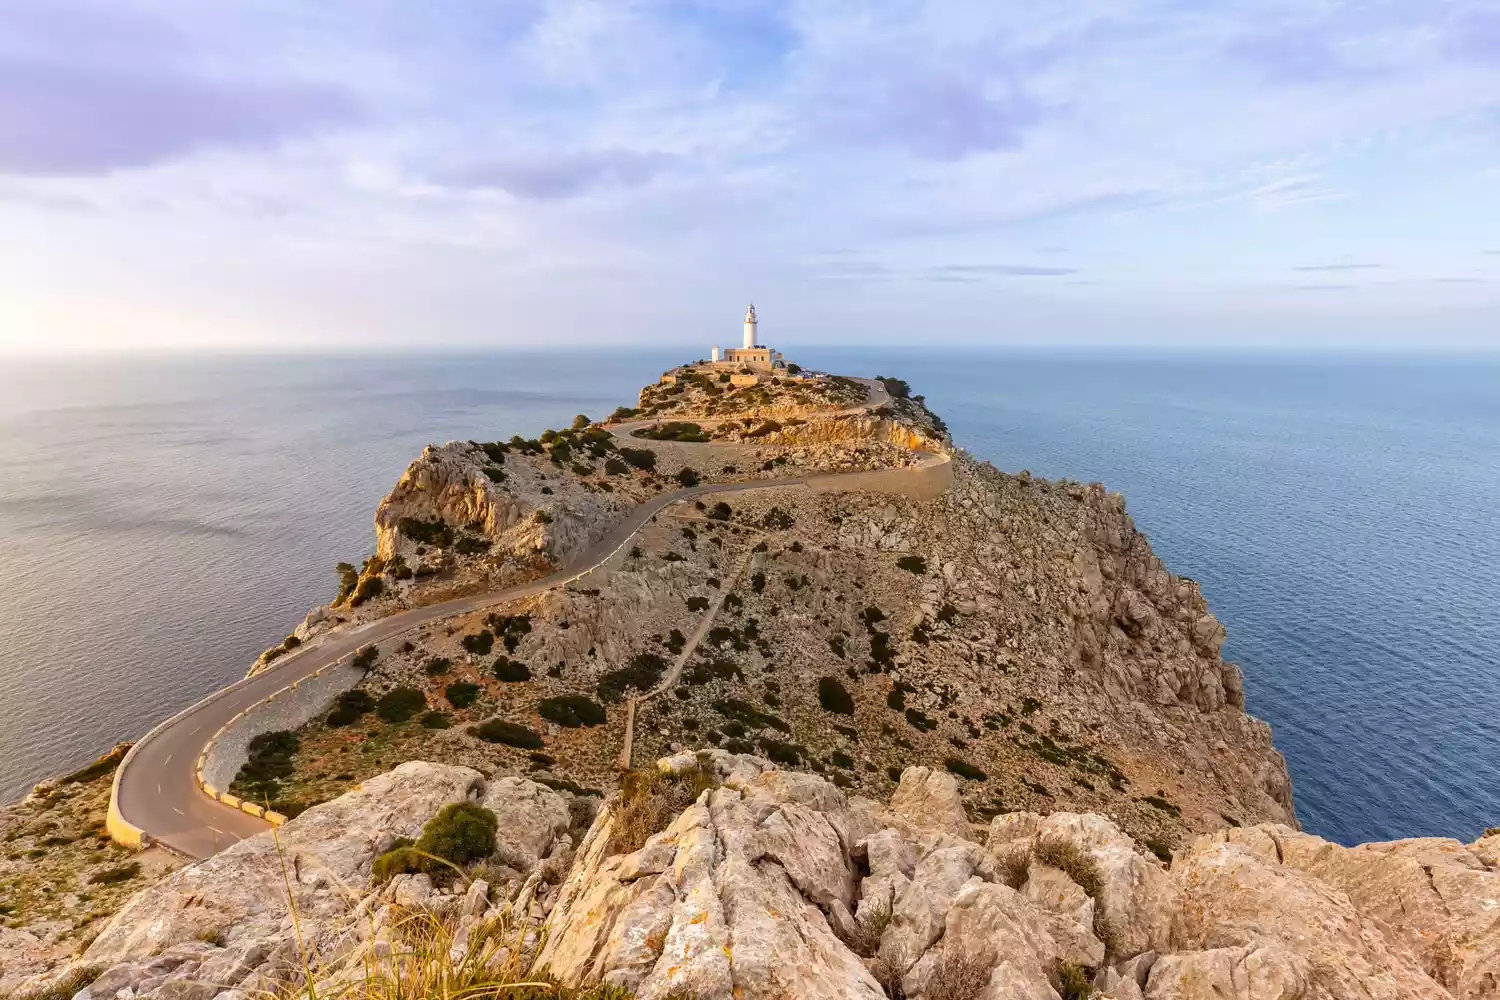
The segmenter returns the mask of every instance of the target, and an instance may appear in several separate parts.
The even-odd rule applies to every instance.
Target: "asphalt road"
[[[530,583],[408,610],[322,639],[276,660],[270,667],[224,688],[152,730],[138,742],[116,775],[113,802],[122,817],[157,841],[193,858],[205,858],[233,843],[268,829],[268,823],[210,798],[201,791],[196,780],[196,762],[205,745],[222,726],[245,709],[368,644],[384,641],[424,624],[528,597],[566,584],[607,561],[654,515],[670,504],[705,494],[807,484],[807,478],[830,478],[814,475],[702,485],[671,491],[641,503],[566,568]],[[870,399],[855,411],[880,406],[889,398],[880,384],[862,379],[870,388]],[[623,432],[645,422],[633,422],[617,428]]]

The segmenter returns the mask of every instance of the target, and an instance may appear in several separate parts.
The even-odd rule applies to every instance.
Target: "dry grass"
[[[621,777],[619,798],[616,802],[609,853],[614,854],[630,853],[641,848],[652,835],[663,830],[706,789],[718,787],[718,778],[707,768],[698,766],[675,775],[669,775],[652,768],[632,770]]]
[[[945,952],[940,958],[927,982],[923,995],[926,1000],[976,1000],[987,988],[992,971],[991,964],[971,954],[954,954]]]
[[[1030,861],[1030,853],[1025,846],[1008,850],[998,858],[998,871],[1001,881],[1012,889],[1019,891],[1025,884],[1029,877]]]
[[[1071,841],[1061,837],[1039,837],[1031,842],[1030,855],[1036,862],[1060,870],[1081,887],[1088,896],[1097,900],[1102,887],[1102,876],[1094,858]]]
[[[892,914],[890,902],[873,904],[854,921],[853,926],[843,938],[844,943],[857,955],[868,958],[876,956],[886,929],[891,921]]]
[[[1087,1000],[1094,995],[1094,989],[1086,969],[1071,963],[1060,963],[1056,969],[1057,987],[1062,1000]]]
[[[49,985],[24,993],[11,994],[6,1000],[71,1000],[72,996],[92,983],[104,970],[103,966],[83,966],[76,969]]]

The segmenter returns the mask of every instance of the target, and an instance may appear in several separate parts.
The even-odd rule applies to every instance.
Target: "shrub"
[[[334,606],[343,603],[353,592],[359,581],[359,572],[351,563],[341,562],[336,565],[335,569],[340,581],[339,590],[333,602]]]
[[[1058,983],[1058,994],[1062,1000],[1087,1000],[1094,996],[1094,987],[1086,969],[1074,963],[1062,962],[1056,967],[1056,975]]]
[[[588,428],[591,422],[590,418],[586,414],[578,413],[573,419],[571,425],[572,429],[580,431]]]
[[[542,718],[568,728],[590,727],[604,724],[608,720],[603,707],[586,696],[574,694],[545,698],[537,703],[537,712]]]
[[[917,575],[924,575],[928,569],[924,557],[913,555],[908,555],[898,559],[896,565],[900,568]]]
[[[666,774],[653,767],[628,771],[622,776],[608,853],[613,854],[631,853],[639,849],[654,834],[664,829],[704,791],[719,786],[713,773],[700,765],[676,774]]]
[[[1009,849],[999,856],[997,866],[1001,881],[1011,888],[1019,891],[1029,879],[1030,853],[1025,847]]]
[[[355,689],[341,693],[335,701],[335,706],[326,719],[326,724],[331,727],[341,727],[351,724],[374,708],[374,700],[366,690]]]
[[[818,695],[820,704],[827,711],[844,715],[854,715],[854,702],[848,691],[837,678],[826,676],[819,679],[818,686]]]
[[[358,650],[351,660],[351,665],[359,669],[367,671],[372,667],[378,658],[379,652],[377,645],[371,644]]]
[[[477,700],[482,688],[477,684],[465,681],[459,681],[449,684],[445,689],[445,696],[453,707],[459,709],[464,709],[473,705]]]
[[[732,509],[727,503],[720,501],[707,511],[706,516],[711,519],[722,521],[728,521],[732,515]]]
[[[931,1000],[977,1000],[987,989],[992,969],[989,962],[975,954],[944,950],[932,968],[923,995]]]
[[[766,578],[764,572],[757,572],[752,576],[751,583],[751,588],[754,593],[759,593],[763,591],[765,586]]]
[[[489,551],[493,544],[490,540],[467,534],[459,538],[454,547],[457,552],[464,555],[478,555]]]
[[[1036,862],[1062,871],[1090,897],[1097,899],[1102,887],[1102,877],[1098,865],[1093,856],[1082,849],[1072,841],[1060,836],[1046,836],[1033,839],[1030,849],[1032,857]]]
[[[444,657],[432,657],[426,663],[424,667],[426,673],[430,676],[436,676],[447,672],[452,666],[452,662],[450,658]]]
[[[421,716],[419,721],[422,728],[437,730],[450,728],[452,724],[448,714],[438,710],[430,710]]]
[[[686,599],[686,608],[691,612],[701,612],[706,611],[709,605],[709,599],[704,596],[694,596]]]
[[[486,477],[493,483],[499,484],[505,482],[506,475],[503,469],[496,466],[486,466],[483,470]]]
[[[479,447],[485,454],[490,461],[498,465],[503,464],[507,455],[509,448],[504,442],[491,442],[487,443],[479,444]]]
[[[604,471],[610,475],[617,475],[625,473],[629,467],[625,462],[615,457],[611,457],[606,460],[604,467]]]
[[[667,667],[666,661],[654,653],[644,652],[635,655],[626,666],[607,673],[600,678],[596,689],[600,698],[605,701],[616,701],[629,689],[633,688],[643,691],[649,690],[659,682]]]
[[[349,606],[356,607],[382,594],[384,590],[384,583],[382,578],[378,576],[368,576],[361,579],[349,599]]]
[[[530,728],[501,719],[495,718],[468,729],[468,733],[485,742],[507,745],[523,749],[541,749],[544,744],[542,738]]]
[[[830,756],[830,760],[835,766],[847,769],[852,769],[855,763],[852,757],[843,751],[834,751]]]
[[[877,380],[882,383],[887,393],[893,398],[902,399],[910,397],[910,387],[906,381],[898,378],[889,378],[877,375]]]
[[[531,673],[526,664],[520,661],[512,660],[505,656],[501,656],[496,661],[494,667],[494,673],[498,680],[509,683],[525,682],[531,679]]]
[[[398,520],[398,532],[421,544],[442,548],[450,546],[454,539],[453,530],[441,518],[428,521],[407,517]]]
[[[654,470],[656,465],[656,453],[648,449],[622,448],[618,450],[622,459],[630,465],[638,469],[649,471]]]
[[[665,642],[667,649],[674,654],[680,653],[685,646],[686,640],[680,630],[674,628],[670,632]],[[692,599],[689,599],[689,609],[692,609]],[[704,607],[706,610],[706,598]]]
[[[404,723],[419,711],[426,708],[427,702],[423,692],[415,688],[407,686],[399,686],[384,694],[376,704],[375,711],[380,718],[390,723]]]
[[[88,880],[90,884],[103,885],[112,885],[127,881],[136,877],[141,872],[141,866],[139,862],[130,861],[120,865],[104,869],[93,874]]]
[[[919,710],[913,708],[909,708],[905,710],[905,717],[909,724],[920,731],[926,732],[934,730],[938,724]]]
[[[698,473],[693,469],[689,467],[685,467],[677,473],[676,477],[682,487],[692,487],[698,485],[700,478]]]
[[[292,776],[293,770],[293,756],[300,748],[300,740],[296,733],[289,731],[273,731],[257,735],[250,740],[247,750],[247,759],[234,778],[230,789],[233,794],[253,802],[273,800],[279,796],[279,780]]]
[[[790,726],[783,720],[773,715],[761,711],[754,706],[740,699],[731,698],[726,700],[714,702],[712,706],[715,711],[729,719],[736,720],[752,728],[773,728],[787,733],[791,731]]]
[[[806,752],[804,748],[799,745],[762,736],[757,739],[757,743],[768,758],[774,762],[789,766],[795,766],[800,764]]]
[[[465,635],[461,640],[461,647],[471,653],[478,655],[486,655],[490,653],[493,647],[494,639],[494,634],[487,629],[473,634]]]
[[[982,781],[987,779],[987,773],[975,766],[959,758],[953,757],[947,757],[944,762],[946,769],[956,775],[971,780]]]

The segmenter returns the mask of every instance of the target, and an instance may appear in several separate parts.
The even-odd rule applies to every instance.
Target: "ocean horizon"
[[[1125,494],[1130,512],[1171,571],[1196,579],[1229,634],[1224,656],[1243,665],[1248,711],[1271,722],[1292,774],[1300,819],[1307,830],[1344,843],[1424,835],[1475,836],[1500,813],[1500,463],[1500,357],[1319,352],[933,349],[916,350],[789,349],[791,361],[846,374],[902,376],[948,422],[956,444],[1006,470],[1101,482]],[[361,354],[121,354],[104,357],[7,359],[0,367],[0,575],[0,801],[13,801],[40,779],[72,769],[242,675],[252,660],[335,592],[334,564],[372,551],[374,507],[425,444],[534,434],[582,412],[601,417],[685,355],[680,347],[641,351],[440,351]]]

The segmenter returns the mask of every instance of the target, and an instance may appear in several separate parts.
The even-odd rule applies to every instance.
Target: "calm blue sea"
[[[1500,822],[1500,361],[1144,355],[798,352],[797,361],[856,374],[901,374],[946,418],[959,442],[1004,469],[1103,482],[1125,493],[1137,522],[1173,571],[1196,578],[1230,634],[1225,653],[1243,664],[1250,711],[1269,720],[1292,769],[1301,820],[1309,830],[1346,842],[1426,834],[1473,835]],[[494,439],[613,409],[680,353],[439,355],[365,358],[205,357],[0,363],[0,801],[15,798],[39,778],[71,768],[229,681],[335,588],[333,564],[369,551],[373,507],[424,444],[455,438]]]

